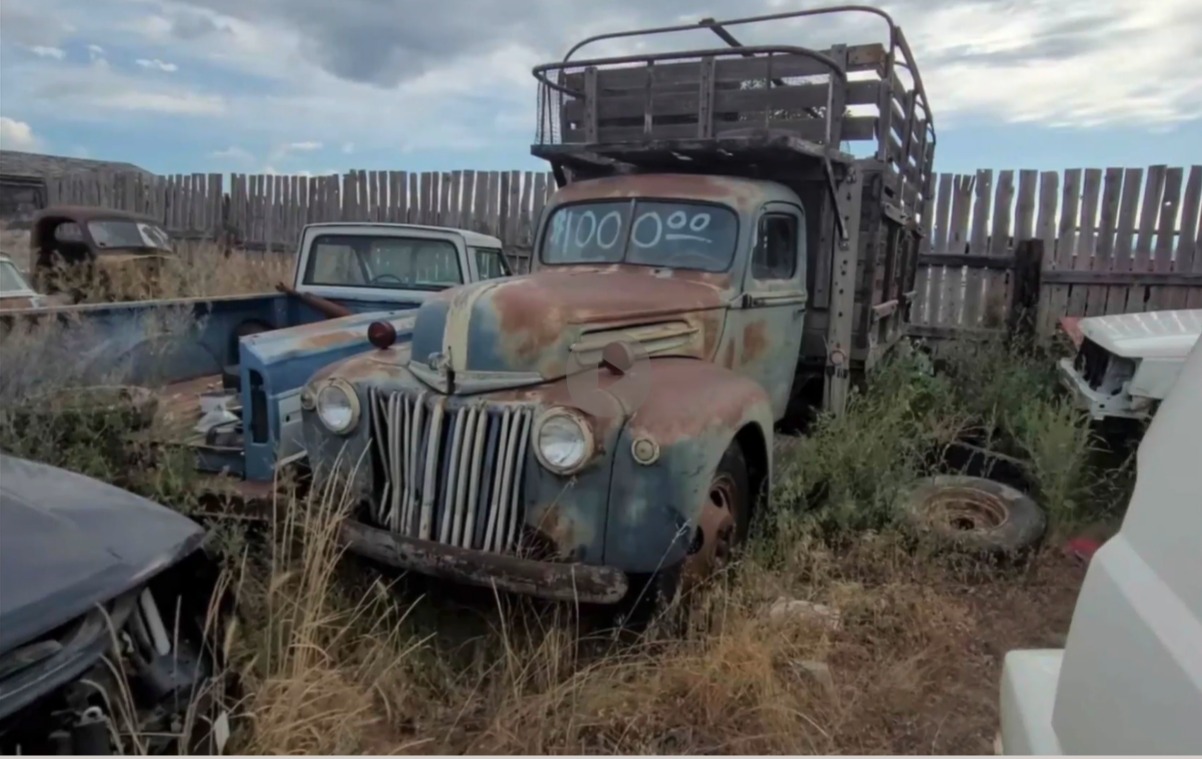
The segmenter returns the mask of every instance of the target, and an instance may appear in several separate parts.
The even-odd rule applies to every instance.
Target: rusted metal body
[[[344,535],[354,549],[411,569],[561,599],[572,581],[579,600],[614,602],[626,591],[626,574],[649,574],[681,563],[689,551],[716,465],[733,442],[742,445],[759,489],[769,481],[771,427],[785,413],[794,366],[778,357],[798,354],[805,262],[775,291],[760,292],[748,276],[756,214],[788,192],[772,183],[717,177],[646,176],[602,179],[567,188],[555,197],[538,235],[545,241],[555,208],[571,208],[582,201],[627,201],[649,196],[720,205],[737,217],[741,231],[729,265],[717,272],[616,263],[547,265],[537,260],[532,274],[450,289],[424,302],[416,317],[393,320],[398,344],[323,368],[303,390],[306,450],[319,481],[341,468],[363,505],[354,528]],[[539,460],[535,435],[541,418],[564,408],[584,419],[594,451],[585,465],[565,476],[551,471]],[[348,434],[332,434],[316,413],[317,396],[333,382],[354,392],[358,421]],[[509,557],[542,562],[542,567],[513,581]],[[630,347],[629,360],[601,359],[606,347],[617,343]],[[782,295],[759,306],[745,295]],[[793,333],[774,324],[782,319],[797,325]]]
[[[559,185],[537,224],[531,274],[450,289],[424,302],[415,316],[375,329],[393,343],[322,369],[302,391],[305,445],[318,482],[345,476],[360,507],[342,537],[351,549],[411,570],[548,597],[613,602],[635,586],[627,577],[704,570],[727,553],[771,488],[773,426],[787,416],[808,373],[825,381],[828,408],[841,410],[854,366],[865,367],[900,336],[916,262],[920,189],[929,171],[929,116],[911,124],[926,100],[915,70],[902,137],[886,130],[871,157],[860,160],[838,148],[843,141],[876,137],[878,124],[842,114],[847,103],[878,102],[891,114],[897,95],[894,54],[909,49],[890,20],[891,44],[815,51],[797,47],[742,47],[571,61],[536,67],[543,121],[534,153],[552,162]],[[758,125],[744,117],[756,109],[789,112]],[[851,69],[878,72],[868,87],[848,80]],[[750,79],[784,84],[757,91],[740,86]],[[817,85],[785,80],[825,75]]]
[[[37,212],[31,223],[30,240],[35,280],[47,291],[59,291],[62,281],[78,283],[81,271],[87,279],[96,278],[102,283],[120,272],[132,271],[143,281],[153,280],[164,261],[175,257],[170,238],[158,221],[148,217],[123,211],[89,206],[53,206]]]

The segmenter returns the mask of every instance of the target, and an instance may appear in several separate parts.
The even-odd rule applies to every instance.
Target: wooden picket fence
[[[446,172],[356,171],[340,175],[316,176],[230,174],[201,174],[158,176],[103,172],[69,175],[48,180],[49,203],[98,205],[144,214],[161,221],[174,236],[185,238],[231,239],[250,247],[280,248],[296,245],[301,229],[308,223],[339,221],[395,222],[458,227],[497,236],[510,248],[529,249],[534,223],[555,186],[550,174],[541,172],[459,170]]]
[[[981,170],[972,175],[942,174],[935,176],[920,219],[926,235],[910,312],[914,333],[932,337],[954,337],[1003,329],[1014,321],[1014,304],[1034,296],[1038,303],[1037,326],[1042,333],[1052,331],[1060,317],[1133,312],[1171,308],[1202,308],[1202,166],[1174,167],[1159,165],[1146,168],[1071,169],[1064,172],[999,171]],[[509,171],[356,171],[326,176],[196,174],[149,177],[137,174],[82,173],[48,180],[48,202],[99,205],[142,213],[160,220],[175,236],[230,241],[247,247],[280,249],[295,245],[304,224],[329,221],[403,222],[466,228],[500,237],[521,268],[531,245],[536,222],[555,185],[549,173]],[[1018,251],[1041,250],[1033,273]],[[1015,278],[1020,269],[1026,278],[1016,293]]]
[[[1003,328],[1010,318],[1018,244],[1036,240],[1042,242],[1042,264],[1038,273],[1038,330],[1050,333],[1061,317],[1139,312],[1175,308],[1202,308],[1202,165],[1185,168],[1159,165],[1146,168],[1071,169],[1064,172],[1000,171],[979,170],[975,175],[940,174],[934,182],[936,189],[925,210],[927,249],[921,257],[911,317],[916,333],[938,338]]]

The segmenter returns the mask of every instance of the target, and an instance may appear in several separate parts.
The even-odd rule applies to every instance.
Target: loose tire
[[[1030,497],[1014,488],[997,481],[979,477],[957,476],[936,476],[922,481],[909,494],[904,504],[903,517],[908,528],[919,536],[956,551],[999,557],[1014,557],[1024,555],[1037,547],[1046,530],[1047,520],[1043,509]]]

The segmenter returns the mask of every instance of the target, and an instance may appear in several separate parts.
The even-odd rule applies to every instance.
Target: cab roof
[[[503,248],[500,238],[464,229],[443,226],[400,223],[340,221],[342,222],[320,222],[307,225],[314,228],[363,227],[370,227],[383,229],[435,231],[460,234],[468,245]]]

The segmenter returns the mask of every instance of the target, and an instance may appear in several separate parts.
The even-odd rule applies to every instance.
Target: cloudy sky
[[[134,162],[152,171],[327,172],[349,169],[540,169],[528,153],[537,111],[532,65],[560,57],[569,45],[588,33],[778,11],[814,4],[789,0],[263,0],[5,0],[0,5],[0,147]],[[928,87],[939,136],[936,169],[1030,168],[1199,163],[1202,155],[1202,3],[1198,0],[894,0],[886,5],[906,31]],[[879,23],[810,23],[738,31],[745,41],[811,45],[881,40]],[[713,47],[720,42],[699,30],[677,37],[681,45]]]

